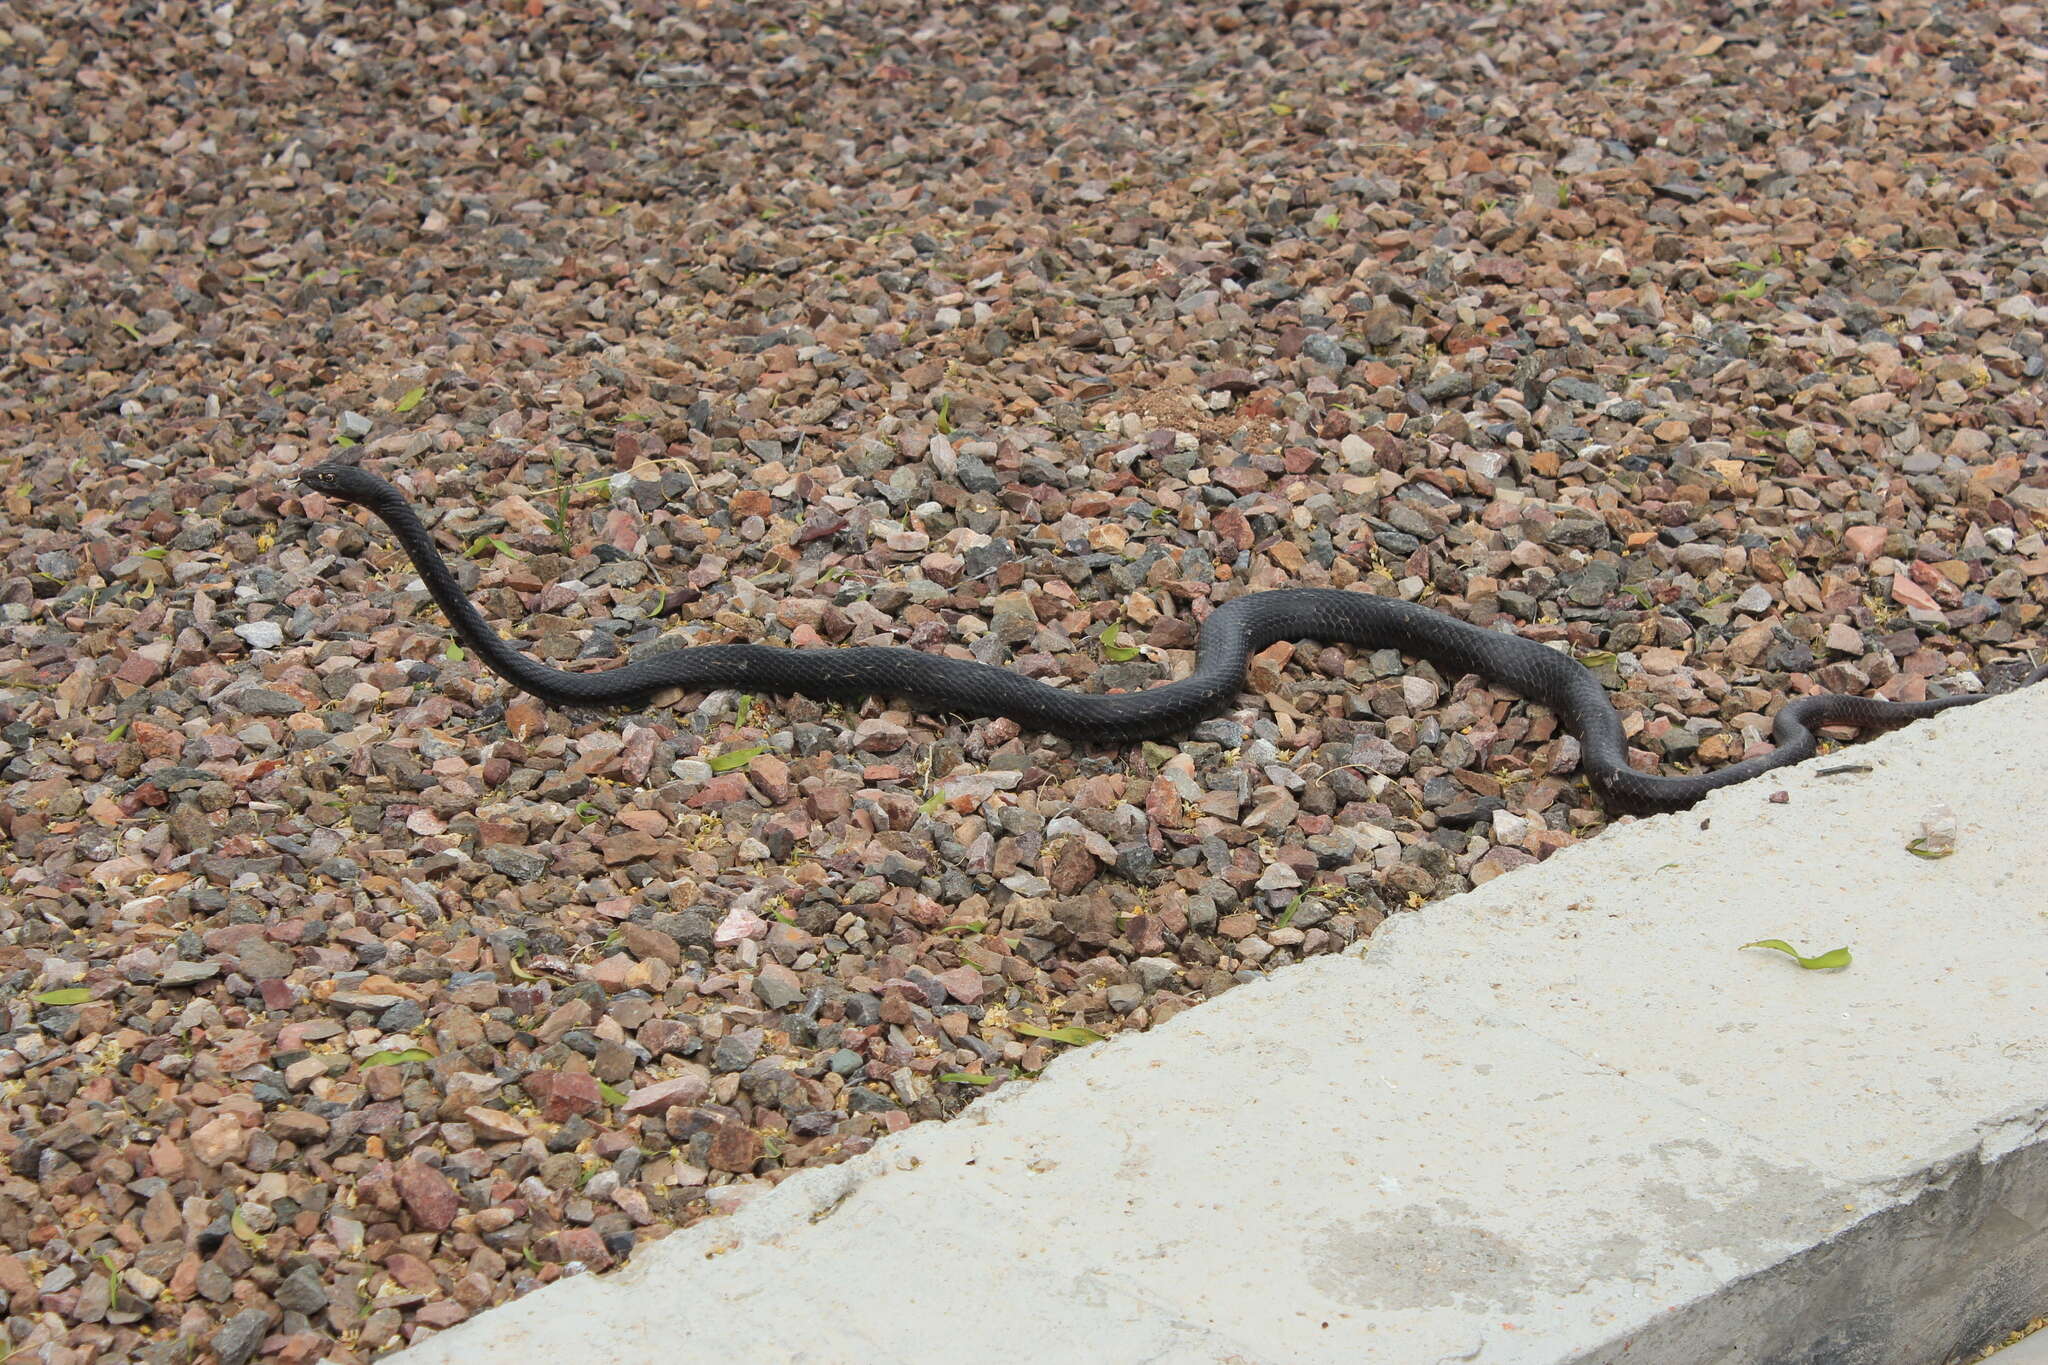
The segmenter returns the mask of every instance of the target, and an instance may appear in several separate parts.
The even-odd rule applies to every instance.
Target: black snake
[[[1597,678],[1576,660],[1535,641],[1476,626],[1421,605],[1352,591],[1293,588],[1244,595],[1223,603],[1202,622],[1195,670],[1183,679],[1132,694],[1088,694],[1057,688],[997,667],[896,647],[787,648],[742,644],[685,647],[602,672],[576,673],[547,666],[521,653],[495,632],[464,594],[421,520],[395,486],[360,468],[327,462],[300,475],[302,486],[369,511],[389,526],[460,637],[489,668],[524,691],[555,704],[605,706],[639,703],[668,688],[692,691],[739,688],[837,701],[884,694],[905,697],[935,709],[978,716],[1007,717],[1034,729],[1082,740],[1117,742],[1169,736],[1221,711],[1239,694],[1250,656],[1276,641],[1306,639],[1397,650],[1455,673],[1475,673],[1551,708],[1582,746],[1581,767],[1605,805],[1641,813],[1684,809],[1712,791],[1814,755],[1820,724],[1885,729],[1985,698],[1979,693],[1911,702],[1891,702],[1842,694],[1810,695],[1787,702],[1774,717],[1774,751],[1703,774],[1658,777],[1631,768],[1624,726]],[[2046,665],[2025,679],[2030,684],[2048,675]]]

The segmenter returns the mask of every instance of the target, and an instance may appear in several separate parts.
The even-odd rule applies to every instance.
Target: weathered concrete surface
[[[611,1277],[574,1279],[482,1316],[398,1357],[406,1365],[558,1357],[590,1362],[935,1360],[996,1350],[1012,1361],[1318,1362],[1720,1362],[1933,1365],[2048,1305],[2048,726],[2048,688],[1932,719],[1854,751],[1874,772],[1820,777],[1829,759],[1715,797],[1693,813],[1639,822],[1383,929],[1365,955],[1306,963],[1184,1014],[1161,1029],[1089,1048],[943,1126],[921,1126],[844,1166],[796,1177],[733,1216],[666,1238]],[[1767,936],[1856,954],[1848,971],[1817,973],[1740,944]],[[1959,816],[1960,851],[1937,862],[1903,849],[1937,802]]]

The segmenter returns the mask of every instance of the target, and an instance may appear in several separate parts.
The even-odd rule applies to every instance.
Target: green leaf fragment
[[[626,1094],[608,1083],[600,1082],[599,1087],[600,1095],[608,1105],[623,1106],[627,1101]]]
[[[993,1084],[996,1078],[989,1076],[963,1072],[952,1072],[941,1075],[937,1078],[941,1083],[951,1083],[984,1086]]]
[[[410,389],[398,400],[395,406],[396,412],[403,414],[409,412],[419,405],[426,395],[426,389],[422,386]]]
[[[1953,845],[1943,846],[1931,840],[1926,836],[1920,836],[1913,839],[1905,846],[1905,850],[1914,856],[1928,860],[1940,860],[1953,855],[1956,850]]]
[[[1054,1029],[1049,1029],[1025,1023],[1017,1022],[1009,1025],[1012,1030],[1025,1036],[1044,1038],[1068,1044],[1083,1044],[1105,1041],[1104,1036],[1084,1026],[1075,1025]]]
[[[360,1069],[365,1070],[385,1066],[432,1060],[433,1054],[420,1048],[400,1050],[383,1050],[373,1054],[360,1064]]]
[[[1138,657],[1141,651],[1137,647],[1118,644],[1120,629],[1119,623],[1110,623],[1101,634],[1103,656],[1111,662],[1125,662]]]
[[[770,747],[766,745],[757,745],[713,757],[708,760],[708,765],[714,774],[720,774],[746,766],[752,759],[768,752]]]
[[[101,1252],[96,1258],[108,1276],[109,1308],[117,1312],[122,1311],[121,1298],[123,1279],[121,1270],[110,1252]]]
[[[1851,953],[1847,947],[1842,947],[1811,957],[1802,956],[1792,945],[1781,939],[1767,939],[1741,945],[1744,949],[1761,948],[1781,952],[1790,957],[1804,970],[1824,970],[1845,968],[1851,964]]]
[[[462,662],[465,657],[465,652],[459,644],[452,641],[446,645],[445,654],[446,659],[453,662]]]
[[[91,989],[83,987],[54,989],[34,996],[37,1003],[53,1006],[67,1006],[85,1003],[92,998]]]
[[[525,554],[506,543],[502,538],[486,535],[477,537],[464,552],[466,558],[475,559],[487,550],[516,560],[526,558]]]

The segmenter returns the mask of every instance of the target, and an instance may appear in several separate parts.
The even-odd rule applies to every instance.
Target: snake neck
[[[559,691],[559,682],[577,676],[537,663],[502,638],[468,599],[423,522],[395,490],[387,499],[363,504],[389,528],[418,571],[431,596],[447,616],[459,637],[494,671],[524,689],[544,696]]]

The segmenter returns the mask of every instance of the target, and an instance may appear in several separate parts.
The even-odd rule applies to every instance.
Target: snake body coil
[[[1240,691],[1250,655],[1278,641],[1304,639],[1395,649],[1453,673],[1473,672],[1551,708],[1582,746],[1581,768],[1607,806],[1642,813],[1683,809],[1715,790],[1814,755],[1819,725],[1887,728],[1984,699],[1973,693],[1901,704],[1835,693],[1790,700],[1775,716],[1774,751],[1700,775],[1652,776],[1630,767],[1622,722],[1594,674],[1564,654],[1519,636],[1481,628],[1427,607],[1358,592],[1303,588],[1248,594],[1223,603],[1202,623],[1195,669],[1187,678],[1126,695],[1076,693],[992,666],[897,647],[785,648],[741,644],[686,647],[598,673],[574,673],[538,663],[501,638],[467,599],[424,525],[395,486],[352,465],[322,464],[300,476],[303,486],[370,511],[394,533],[458,635],[488,667],[521,689],[554,704],[604,706],[639,703],[668,688],[697,691],[731,688],[841,700],[876,695],[902,696],[938,710],[1014,719],[1024,726],[1082,740],[1117,742],[1173,735],[1226,708]]]

